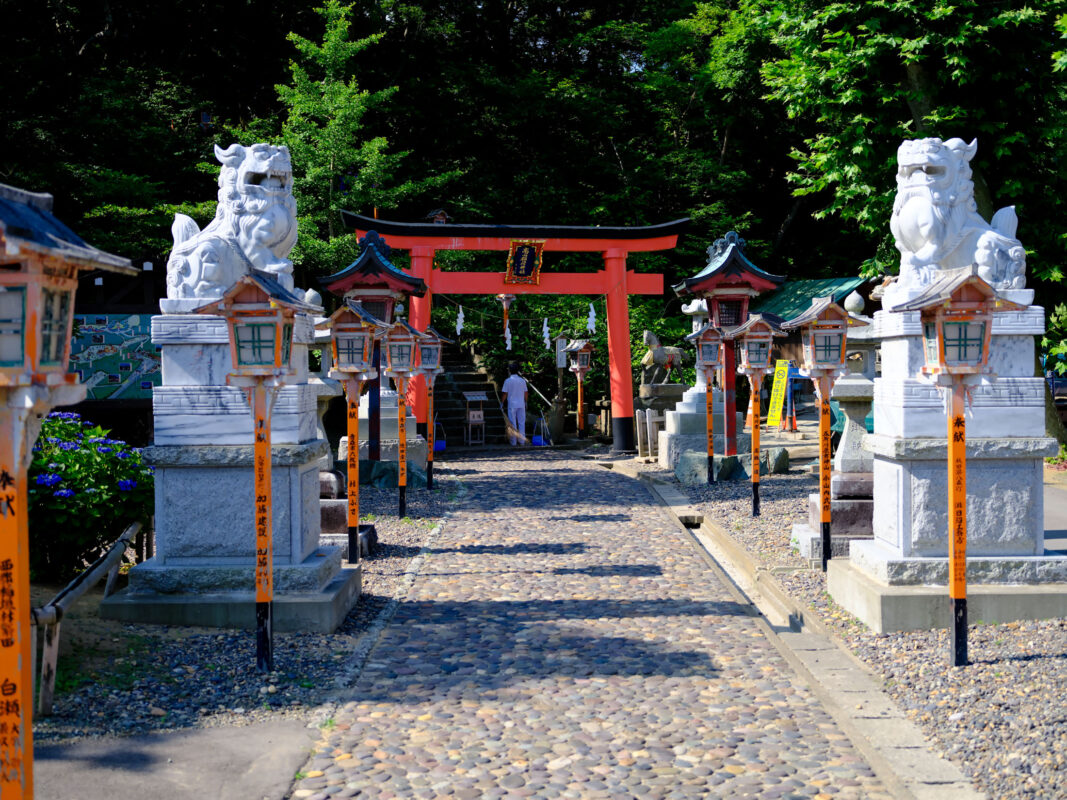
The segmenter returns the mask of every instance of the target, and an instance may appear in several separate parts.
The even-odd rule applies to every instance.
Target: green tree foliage
[[[1055,19],[1067,6],[1062,0],[1030,5],[1013,2],[947,2],[943,0],[874,0],[862,4],[805,0],[786,2],[756,0],[748,4],[750,14],[759,14],[781,54],[762,66],[770,98],[779,101],[805,132],[803,144],[792,151],[796,164],[790,176],[798,195],[816,195],[823,203],[816,216],[834,215],[854,222],[879,246],[870,265],[882,270],[897,260],[887,229],[894,191],[895,152],[900,140],[925,136],[979,138],[978,154],[973,165],[979,210],[988,219],[997,206],[1015,204],[1021,219],[1021,234],[1030,250],[1030,271],[1035,277],[1059,281],[1063,250],[1057,218],[1062,217],[1064,180],[1060,165],[1067,150],[1065,76],[1054,69]]]
[[[980,211],[1015,203],[1039,302],[1052,309],[1067,302],[1060,288],[1063,236],[1067,0],[1024,3],[1007,0],[879,0],[848,4],[826,0],[621,0],[615,2],[528,0],[380,0],[376,3],[173,0],[166,11],[132,0],[0,0],[0,89],[5,99],[5,125],[0,130],[0,181],[57,194],[57,212],[92,243],[135,259],[157,259],[169,250],[172,213],[178,209],[204,223],[211,218],[214,198],[212,144],[264,140],[287,143],[293,155],[301,232],[295,252],[298,285],[347,264],[356,251],[338,219],[340,209],[416,221],[444,205],[457,222],[644,225],[689,215],[694,223],[675,251],[631,257],[631,268],[665,273],[667,285],[702,268],[706,246],[732,228],[749,240],[748,256],[771,272],[802,278],[892,269],[898,260],[888,230],[897,147],[902,139],[928,135],[979,139],[975,171]],[[646,326],[674,345],[685,330],[678,299],[665,296],[631,299],[635,360]],[[516,310],[582,329],[589,298],[522,298]],[[438,254],[439,265],[500,272],[502,254]],[[490,299],[454,297],[436,304],[435,323],[453,301],[499,313]],[[555,382],[534,330],[529,359],[546,362],[544,383]],[[493,331],[482,346],[503,346]],[[545,268],[572,269],[562,257]],[[1065,341],[1052,331],[1049,348]]]
[[[294,193],[298,203],[300,234],[293,256],[294,264],[305,278],[338,270],[356,257],[355,240],[342,229],[339,212],[344,208],[393,207],[405,197],[443,184],[453,176],[449,174],[397,182],[393,175],[408,152],[390,152],[386,136],[373,135],[367,116],[386,105],[397,92],[395,85],[373,91],[362,88],[354,73],[358,56],[382,40],[381,32],[354,40],[351,36],[354,4],[343,4],[337,0],[330,0],[315,10],[325,24],[320,43],[293,32],[287,37],[299,54],[289,65],[290,83],[275,87],[286,110],[280,137],[290,150],[294,165]]]

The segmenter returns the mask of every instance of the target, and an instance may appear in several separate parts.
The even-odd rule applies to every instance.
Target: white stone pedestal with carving
[[[924,362],[919,314],[881,311],[875,316],[876,335],[882,339],[882,376],[874,381],[874,433],[865,437],[863,447],[873,456],[874,540],[852,543],[849,561],[832,562],[827,586],[835,600],[879,631],[915,629],[947,623],[947,594],[899,591],[908,588],[946,586],[948,542],[946,411],[939,390],[917,376]],[[1057,452],[1055,440],[1044,437],[1044,386],[1042,377],[1034,377],[1034,336],[1044,331],[1044,309],[1032,305],[1024,311],[995,314],[989,364],[998,378],[990,385],[975,387],[967,418],[967,546],[969,594],[972,582],[983,605],[971,611],[973,618],[994,621],[1045,616],[1060,608],[1047,597],[1067,590],[1067,558],[1044,554],[1042,459]]]
[[[154,446],[145,449],[146,460],[156,466],[155,557],[131,569],[129,588],[103,601],[102,614],[127,621],[255,628],[252,417],[242,390],[225,385],[230,362],[226,324],[221,317],[175,314],[153,317],[152,342],[161,347],[163,384],[153,392]],[[330,449],[316,431],[316,388],[308,384],[307,350],[314,337],[310,318],[299,316],[294,331],[293,362],[298,368],[292,384],[281,388],[272,414],[272,472],[275,605],[274,629],[330,632],[338,626],[360,594],[360,568],[342,567],[340,549],[320,546],[319,461]]]

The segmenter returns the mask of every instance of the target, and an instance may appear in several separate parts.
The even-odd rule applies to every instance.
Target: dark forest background
[[[701,269],[711,241],[734,229],[747,240],[750,259],[769,272],[797,278],[893,273],[898,262],[888,227],[899,141],[920,136],[977,138],[976,195],[981,213],[1016,204],[1031,284],[1050,314],[1047,353],[1067,354],[1067,308],[1064,285],[1067,124],[1067,0],[1032,2],[906,0],[853,3],[753,0],[697,3],[666,0],[619,0],[611,3],[528,0],[382,0],[372,3],[175,0],[162,5],[132,0],[0,0],[1,182],[56,195],[56,213],[95,246],[136,260],[166,261],[173,213],[179,209],[205,224],[214,214],[217,168],[211,145],[267,140],[289,145],[296,173],[301,238],[293,255],[299,286],[346,266],[358,250],[339,222],[340,209],[411,222],[442,206],[459,222],[642,226],[688,216],[693,222],[676,251],[631,257],[632,269],[665,272],[668,285]],[[549,361],[540,337],[543,316],[553,328],[580,331],[593,301],[604,338],[601,299],[528,297],[511,307],[516,354],[533,373],[547,373]],[[467,343],[502,352],[501,309],[493,298],[456,297],[436,303],[434,325],[453,331],[457,303],[464,305]],[[632,298],[635,360],[646,326],[674,344],[688,328],[677,297]],[[504,253],[441,254],[440,266],[503,271]],[[597,257],[547,254],[545,269],[597,270]]]

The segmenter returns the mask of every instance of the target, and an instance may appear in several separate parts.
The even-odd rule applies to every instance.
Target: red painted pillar
[[[724,399],[724,450],[726,455],[737,455],[736,435],[736,382],[737,374],[734,341],[725,341],[724,346],[724,354],[722,374],[722,388]]]
[[[411,256],[411,271],[414,276],[422,279],[427,284],[427,292],[422,298],[412,297],[409,321],[417,329],[424,330],[431,324],[432,294],[431,278],[435,249],[431,247],[412,247]],[[407,399],[413,409],[419,432],[426,436],[427,410],[427,392],[425,379],[421,374],[409,380]]]
[[[632,364],[626,279],[626,250],[611,249],[604,252],[604,258],[608,290],[606,299],[610,372],[610,384],[612,419],[613,451],[634,451],[634,422]]]

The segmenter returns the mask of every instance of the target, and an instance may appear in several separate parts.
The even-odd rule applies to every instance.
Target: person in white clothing
[[[507,410],[509,443],[513,446],[525,442],[525,411],[528,392],[527,382],[518,373],[518,366],[517,362],[510,362],[509,367],[510,375],[504,382],[502,388],[503,401]]]

